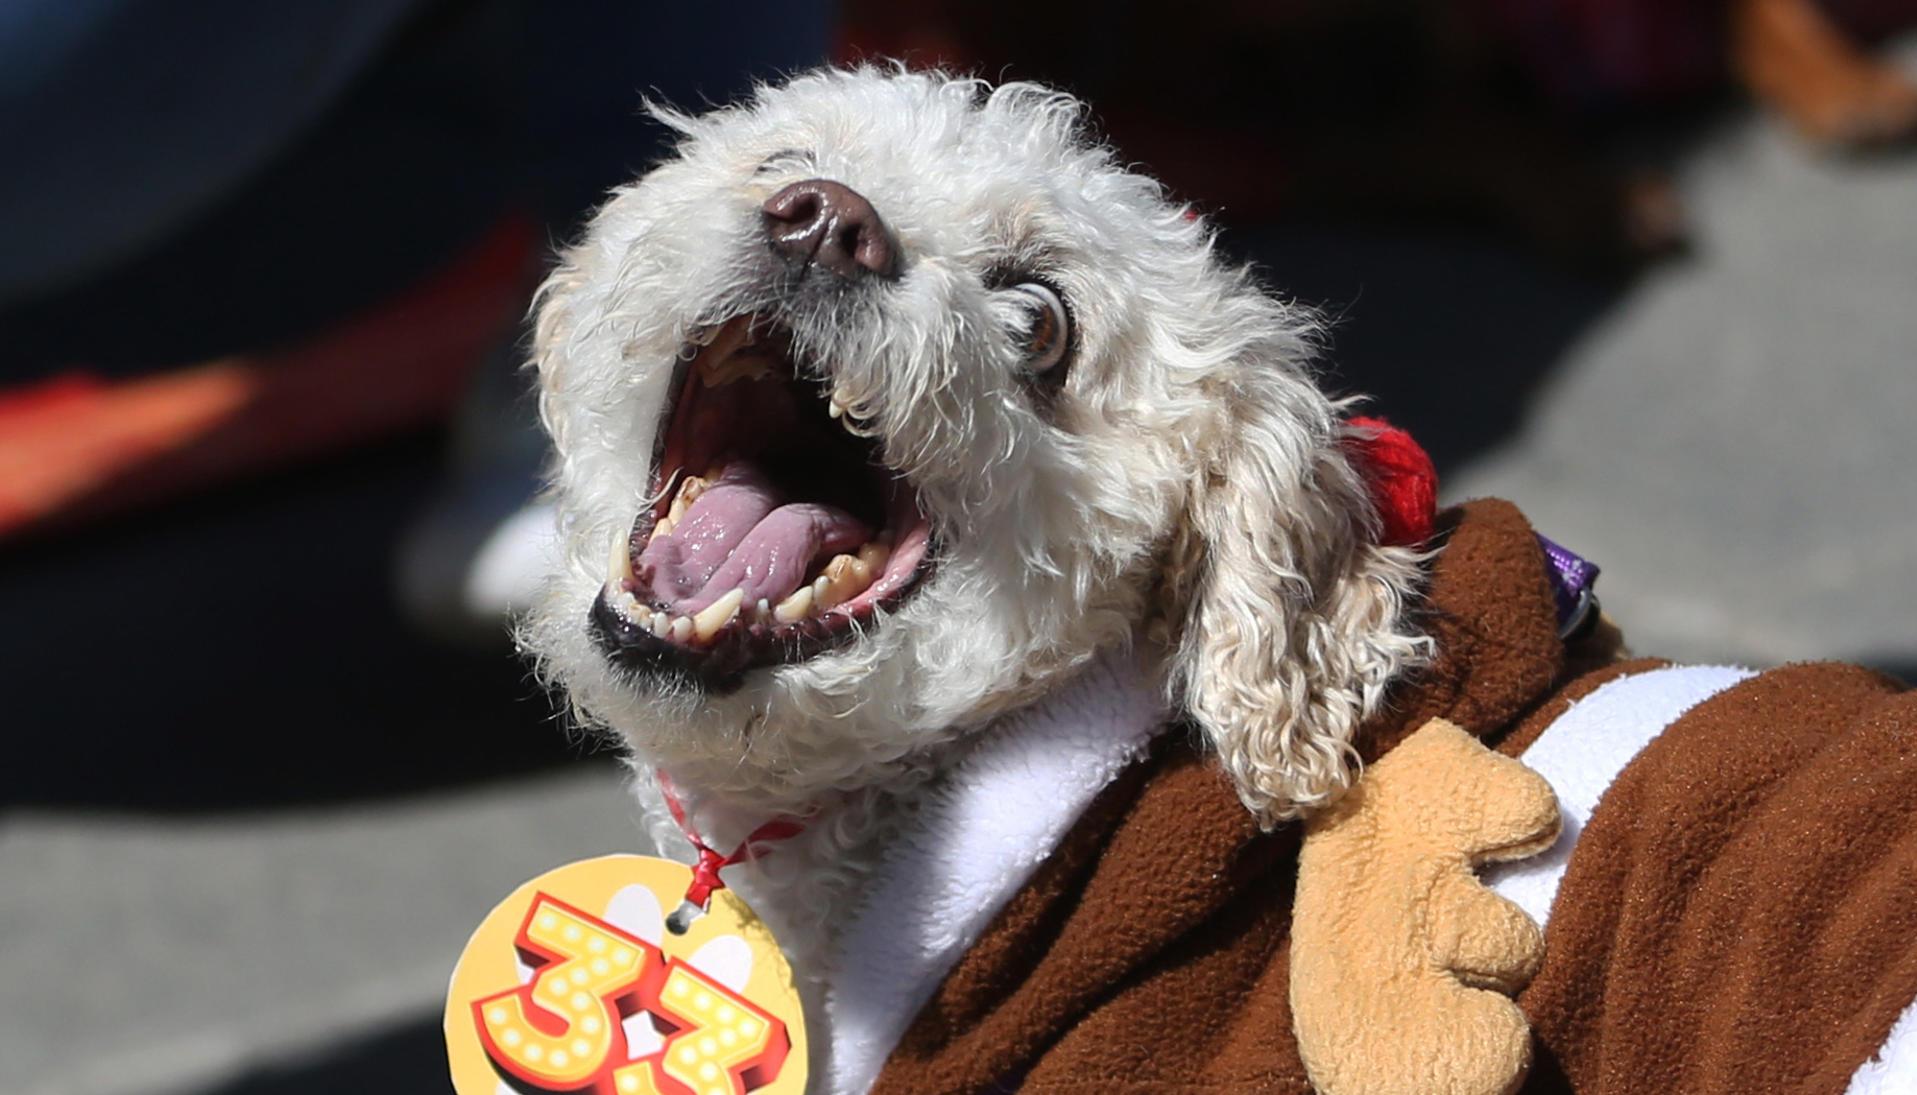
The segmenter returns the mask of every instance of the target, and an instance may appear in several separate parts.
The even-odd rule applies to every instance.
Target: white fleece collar
[[[866,1093],[920,1008],[1007,901],[1022,888],[1101,790],[1137,759],[1168,718],[1162,690],[1138,665],[1132,652],[1107,652],[1058,693],[999,720],[921,803],[912,821],[884,853],[863,898],[839,938],[825,1005],[830,1043],[825,1091],[851,1095]]]

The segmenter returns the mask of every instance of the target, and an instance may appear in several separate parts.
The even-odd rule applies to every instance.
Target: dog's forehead
[[[1017,237],[1051,226],[1086,226],[1123,209],[1109,199],[1116,188],[1132,189],[1131,201],[1156,195],[1125,184],[1130,177],[1082,135],[1080,105],[1067,95],[1034,85],[1014,84],[991,88],[981,82],[931,74],[864,71],[818,73],[761,90],[748,105],[707,116],[693,131],[693,141],[745,173],[769,172],[773,177],[818,175],[846,183],[872,199],[895,228],[932,233],[959,231]],[[1068,208],[1071,217],[1051,216]]]
[[[1031,85],[1006,85],[992,90],[980,82],[915,74],[823,73],[762,90],[750,109],[735,116],[765,141],[782,148],[798,148],[823,156],[844,155],[890,158],[911,164],[948,164],[955,156],[1004,168],[1019,164],[1058,165],[1077,142],[1078,104],[1065,95]]]

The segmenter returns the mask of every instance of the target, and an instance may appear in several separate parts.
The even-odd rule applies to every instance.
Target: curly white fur
[[[1307,368],[1314,321],[1214,253],[1212,229],[1086,136],[1077,101],[1041,87],[867,67],[811,73],[699,118],[655,109],[682,137],[676,156],[612,197],[542,290],[535,345],[543,415],[556,445],[555,488],[567,558],[522,637],[586,724],[615,730],[630,744],[655,839],[681,848],[648,773],[662,766],[718,815],[823,810],[799,843],[767,859],[741,883],[804,963],[920,787],[950,765],[979,727],[1055,688],[1102,649],[1135,642],[1215,749],[1247,806],[1269,824],[1332,800],[1352,777],[1351,736],[1391,681],[1427,652],[1405,617],[1418,569],[1412,552],[1375,545],[1376,518],[1342,444],[1344,407],[1318,390]],[[884,460],[916,484],[941,545],[936,569],[910,599],[846,649],[754,674],[733,695],[653,692],[607,663],[585,628],[609,543],[625,534],[647,491],[648,459],[675,356],[698,326],[750,311],[779,313],[806,359],[832,363],[830,380],[881,440]],[[900,279],[824,306],[780,297],[765,274],[760,206],[779,186],[808,177],[832,178],[868,197],[894,233],[905,260]],[[1010,303],[985,275],[1007,267],[1043,273],[1069,300],[1077,335],[1066,386],[1047,406],[1031,398],[1008,322]]]

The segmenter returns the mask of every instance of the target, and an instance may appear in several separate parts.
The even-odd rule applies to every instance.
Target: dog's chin
[[[756,667],[738,674],[717,690],[696,674],[655,670],[636,672],[612,666],[612,673],[600,676],[594,711],[606,728],[617,732],[639,764],[666,768],[707,792],[789,792],[802,798],[828,787],[879,779],[901,752],[908,752],[919,733],[910,715],[917,711],[915,690],[893,641],[875,639],[843,652],[827,652],[801,664]]]
[[[818,375],[830,376],[830,365],[810,370],[795,360],[790,334],[775,321],[749,313],[701,329],[681,352],[651,453],[651,499],[611,548],[606,582],[592,605],[587,626],[602,654],[648,688],[723,696],[764,671],[811,660],[859,640],[915,591],[931,564],[933,531],[910,480],[886,467],[873,433],[830,397]]]

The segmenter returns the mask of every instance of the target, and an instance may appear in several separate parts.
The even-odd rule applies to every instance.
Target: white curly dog
[[[805,832],[726,874],[775,928],[796,963],[830,1086],[853,1091],[939,975],[1114,771],[1163,725],[1183,723],[1204,735],[1250,810],[1273,823],[1334,799],[1352,778],[1351,738],[1394,678],[1429,654],[1406,614],[1420,571],[1415,553],[1377,544],[1377,518],[1345,449],[1344,405],[1321,392],[1309,371],[1314,321],[1218,254],[1210,227],[1086,135],[1077,102],[1047,88],[878,69],[811,73],[700,117],[654,110],[682,139],[675,156],[611,198],[543,289],[535,339],[543,417],[556,445],[555,492],[566,559],[521,634],[583,721],[624,737],[653,839],[668,853],[687,849],[659,790],[664,771],[716,845],[777,814],[808,817]]]

